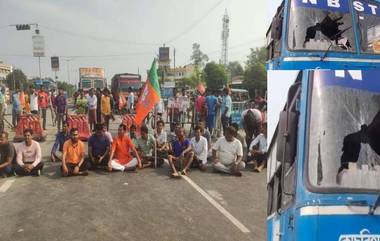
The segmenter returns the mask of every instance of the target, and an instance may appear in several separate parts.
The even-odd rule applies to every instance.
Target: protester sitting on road
[[[23,133],[24,135],[25,141],[19,144],[16,149],[17,157],[16,156],[15,173],[20,176],[29,175],[40,176],[43,166],[40,144],[32,139],[33,131],[32,129],[25,129]]]
[[[112,145],[111,153],[110,155],[110,159],[108,163],[108,170],[110,171],[114,170],[123,171],[134,171],[137,167],[142,168],[142,163],[137,151],[132,141],[126,134],[127,127],[123,124],[120,124],[118,130],[118,136],[114,138]],[[130,150],[134,153],[136,157],[131,157]]]
[[[61,162],[62,161],[63,153],[63,146],[65,142],[69,139],[70,139],[70,135],[68,129],[67,123],[65,122],[63,122],[62,127],[62,131],[59,132],[56,136],[55,142],[52,148],[51,153],[51,161],[53,162],[57,161]]]
[[[235,138],[239,140],[241,143],[244,148],[244,145],[246,145],[244,137],[238,132],[239,130],[239,125],[237,123],[233,123],[230,125],[234,127],[236,131],[236,135]]]
[[[102,166],[107,167],[109,161],[110,147],[110,143],[107,137],[104,133],[104,126],[105,125],[97,123],[99,124],[95,124],[95,133],[91,135],[91,136],[88,141],[88,157],[89,165],[90,163],[92,169],[96,169],[98,166]]]
[[[163,161],[164,158],[168,158],[168,152],[169,148],[167,138],[167,134],[165,130],[164,129],[165,124],[164,121],[160,120],[158,121],[157,122],[157,127],[155,135],[156,141],[157,155],[158,163],[163,163],[164,159]]]
[[[211,133],[206,128],[206,123],[205,121],[201,121],[200,120],[199,125],[201,128],[201,132],[202,136],[206,138],[208,146],[208,150],[212,149],[211,148]]]
[[[235,138],[236,134],[235,128],[231,126],[226,128],[225,136],[218,139],[212,148],[213,152],[212,154],[213,158],[213,166],[216,171],[230,174],[240,176],[243,174],[239,171],[245,168],[245,164],[242,160],[243,152],[242,144]]]
[[[265,167],[267,156],[267,142],[266,137],[267,133],[266,128],[266,124],[261,127],[260,133],[251,143],[249,149],[251,156],[248,157],[248,160],[252,160],[256,162],[255,164],[254,171],[259,172],[261,172],[264,167]]]
[[[171,153],[168,157],[169,163],[172,170],[172,172],[171,177],[172,177],[176,178],[181,176],[181,174],[186,175],[187,175],[187,172],[190,167],[193,160],[193,156],[194,154],[192,151],[191,144],[189,140],[185,138],[185,132],[184,128],[181,128],[176,131],[177,136],[177,140],[173,141],[170,147],[169,153]],[[177,169],[181,169],[183,167],[182,171],[178,172]]]
[[[147,167],[152,166],[153,162],[154,164],[154,158],[155,160],[154,154],[156,143],[154,136],[152,134],[148,134],[148,128],[146,125],[142,125],[140,129],[141,135],[137,140],[136,143],[136,147],[137,149],[143,165],[143,167]],[[161,163],[158,165],[160,166],[163,164]]]
[[[86,175],[88,174],[87,169],[87,164],[84,158],[85,156],[85,147],[83,142],[79,138],[78,129],[73,127],[70,131],[71,138],[64,143],[63,150],[62,166],[61,168],[63,177],[69,176]]]
[[[13,144],[8,141],[8,134],[7,132],[4,132],[0,133],[0,156],[1,154],[0,161],[0,177],[10,176],[12,172],[12,161],[14,160],[15,156],[15,149]]]
[[[191,139],[191,145],[193,152],[194,150],[194,155],[193,159],[192,166],[193,167],[199,168],[201,171],[205,171],[207,168],[206,163],[207,165],[208,146],[207,139],[201,135],[202,133],[201,134],[202,129],[201,126],[196,126],[194,130],[195,132],[194,131],[195,136]]]

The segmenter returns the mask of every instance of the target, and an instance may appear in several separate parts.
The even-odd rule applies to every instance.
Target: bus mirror
[[[277,149],[276,156],[278,161],[282,162],[292,163],[295,159],[296,146],[297,130],[297,126],[298,122],[297,119],[297,113],[293,112],[282,111],[280,114],[280,118],[279,125],[277,140]]]

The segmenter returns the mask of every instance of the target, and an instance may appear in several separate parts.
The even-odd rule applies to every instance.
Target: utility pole
[[[229,17],[226,8],[223,18],[223,29],[221,37],[222,41],[222,45],[221,58],[220,62],[226,67],[227,67],[228,61],[228,46],[229,28]]]

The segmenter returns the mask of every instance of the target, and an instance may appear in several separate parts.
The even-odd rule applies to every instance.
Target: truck
[[[79,68],[79,89],[83,89],[83,91],[87,92],[92,88],[98,88],[102,89],[106,87],[107,85],[106,79],[105,76],[104,68],[94,67],[87,67],[85,68]]]
[[[123,109],[123,108],[126,104],[127,100],[126,100],[128,95],[130,91],[137,92],[142,87],[143,83],[141,80],[141,75],[139,74],[127,73],[122,73],[120,74],[116,74],[112,77],[111,82],[111,91],[114,99],[116,103],[119,103],[119,109]]]

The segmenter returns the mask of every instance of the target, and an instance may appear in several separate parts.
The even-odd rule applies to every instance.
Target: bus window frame
[[[281,5],[279,7],[267,31],[266,36],[267,61],[271,60],[272,59],[278,58],[281,56],[282,44],[283,46],[282,41],[284,34],[284,21],[285,11],[284,0]],[[279,35],[276,39],[273,35],[273,30],[274,24],[278,21],[282,24],[277,24],[277,26],[281,26],[281,30],[279,31]],[[280,18],[281,20],[278,19]]]
[[[290,31],[289,31],[288,27],[290,24],[291,2],[295,0],[289,0],[288,3],[287,10],[286,23],[285,34],[283,34],[283,39],[281,40],[285,41],[286,51],[292,53],[305,53],[303,52],[319,53],[324,54],[327,50],[320,50],[302,49],[298,49],[298,50],[290,48],[288,38],[289,40],[289,35]],[[354,40],[354,44],[351,45],[355,48],[353,51],[345,51],[329,50],[328,49],[328,53],[354,55],[360,55],[362,54],[358,48],[358,37],[356,32],[357,30],[357,26],[354,26],[355,24],[352,7],[352,2],[355,0],[349,0],[350,4],[349,7],[350,11],[349,13],[351,16],[351,27],[353,32]]]
[[[309,171],[309,148],[311,136],[310,138],[311,131],[310,133],[311,112],[312,114],[311,108],[313,88],[314,71],[311,71],[308,77],[307,100],[306,126],[305,139],[305,155],[303,179],[304,184],[307,190],[313,193],[328,194],[346,193],[347,194],[379,194],[380,189],[375,190],[375,189],[358,188],[338,187],[319,187],[312,184],[310,180]]]
[[[295,146],[294,159],[291,163],[283,159],[277,167],[278,160],[277,156],[278,146],[281,141],[277,138],[279,134],[279,126],[278,124],[269,148],[268,153],[273,154],[274,158],[274,162],[267,165],[271,167],[276,166],[272,176],[269,177],[268,186],[268,203],[267,212],[268,216],[275,212],[275,211],[280,214],[294,205],[296,199],[297,185],[297,178],[298,152],[299,154],[298,142],[299,118],[300,114],[297,110],[297,100],[301,99],[302,87],[302,72],[300,72],[297,77],[295,82],[293,85],[296,89],[291,92],[289,91],[290,96],[288,96],[284,111],[289,112],[295,112],[298,118],[296,118],[297,124],[296,122],[297,127],[292,135],[295,135]],[[275,191],[276,178],[280,179],[280,184],[279,186]],[[292,187],[291,193],[286,192],[289,187],[285,185],[288,185]],[[271,175],[271,170],[268,170],[268,174]],[[273,159],[268,157],[268,161]],[[277,195],[274,194],[277,189]],[[272,149],[276,146],[275,150]]]

